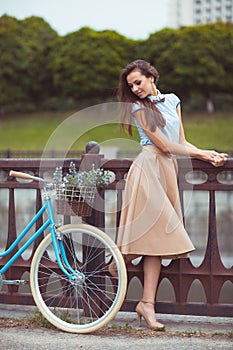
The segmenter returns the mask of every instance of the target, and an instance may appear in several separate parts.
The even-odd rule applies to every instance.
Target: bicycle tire
[[[125,264],[122,256],[118,248],[111,238],[97,228],[86,224],[74,225],[73,224],[61,226],[58,230],[62,235],[62,239],[68,253],[69,262],[73,268],[80,271],[83,277],[82,281],[77,283],[70,280],[58,266],[55,257],[51,235],[47,235],[39,245],[34,255],[31,266],[30,277],[30,282],[32,294],[35,302],[39,310],[48,321],[56,327],[64,331],[74,333],[88,333],[93,332],[107,325],[115,316],[120,309],[125,297],[127,285],[127,276]],[[112,277],[108,270],[108,265],[113,259],[116,265],[117,273],[118,277]]]

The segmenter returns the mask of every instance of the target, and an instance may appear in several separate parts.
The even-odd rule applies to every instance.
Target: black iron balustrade
[[[166,313],[219,316],[233,316],[233,253],[230,259],[231,267],[226,267],[223,263],[219,247],[216,218],[216,193],[223,191],[233,196],[233,159],[229,159],[223,167],[216,168],[207,163],[194,159],[178,159],[179,169],[179,186],[181,201],[185,207],[184,194],[188,191],[199,191],[207,193],[209,197],[209,207],[207,212],[208,234],[206,246],[202,247],[204,252],[203,260],[199,266],[195,266],[190,259],[180,259],[169,262],[162,267],[160,283],[165,279],[169,281],[169,285],[173,291],[174,296],[173,300],[157,301],[156,306],[157,312]],[[5,246],[0,249],[8,247],[17,235],[16,224],[15,191],[19,189],[36,189],[36,200],[35,211],[41,204],[41,197],[38,182],[20,182],[15,179],[9,178],[8,174],[11,169],[33,173],[36,176],[45,174],[47,177],[49,171],[51,176],[55,167],[61,164],[61,159],[43,159],[43,170],[40,169],[41,159],[0,159],[0,197],[2,188],[9,190],[8,217],[8,235]],[[97,154],[89,154],[84,156],[83,162],[79,159],[72,159],[79,168],[94,162],[104,168],[112,171],[115,175],[115,181],[100,194],[104,197],[108,191],[113,191],[116,195],[117,201],[114,212],[115,220],[114,235],[116,240],[125,178],[133,159],[114,159],[108,160]],[[20,286],[5,286],[0,293],[0,303],[13,304],[34,304],[29,288],[23,291]],[[31,258],[39,242],[38,240],[33,247],[29,257],[21,257],[6,273],[8,279],[18,279],[30,270]],[[129,285],[136,278],[142,284],[143,278],[141,261],[128,267],[128,273]],[[198,280],[203,290],[205,301],[189,301],[188,297],[192,284]],[[106,213],[102,210],[100,211],[94,210],[92,216],[85,220],[89,223],[93,224],[105,230]],[[134,312],[137,301],[128,294],[121,310]],[[232,300],[221,303],[220,294],[227,282]],[[229,227],[229,242],[233,242],[233,226],[232,223]],[[65,159],[62,165],[64,169],[68,168],[71,159]],[[1,258],[0,267],[4,262],[5,258]],[[233,207],[228,208],[232,213]]]

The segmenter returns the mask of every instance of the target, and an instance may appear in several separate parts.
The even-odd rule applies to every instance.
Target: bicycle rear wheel
[[[95,331],[104,326],[113,319],[123,303],[125,296],[127,284],[127,277],[125,264],[122,256],[119,250],[113,241],[103,232],[95,227],[84,224],[78,225],[65,225],[56,230],[61,233],[61,238],[63,242],[68,261],[73,270],[81,272],[77,274],[78,278],[74,280],[70,279],[59,267],[56,261],[51,235],[46,236],[38,247],[32,261],[30,276],[30,284],[33,297],[39,309],[46,319],[58,328],[65,331],[75,333],[87,333]],[[109,273],[108,266],[112,259],[115,263],[117,271],[117,277],[112,277]]]

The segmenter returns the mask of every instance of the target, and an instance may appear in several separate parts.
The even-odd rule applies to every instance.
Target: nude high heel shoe
[[[146,322],[148,328],[155,331],[163,331],[165,330],[165,326],[162,324],[156,321],[153,316],[155,316],[152,314],[151,316],[148,312],[145,308],[144,309],[143,303],[147,304],[146,303],[154,305],[154,303],[153,302],[141,300],[137,305],[136,307],[136,311],[138,316],[138,322],[140,327],[141,325],[141,318],[143,317]]]

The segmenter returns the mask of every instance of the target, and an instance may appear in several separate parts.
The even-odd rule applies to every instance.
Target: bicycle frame
[[[29,180],[38,181],[43,184],[43,205],[21,232],[0,256],[4,261],[4,265],[0,270],[0,291],[4,285],[18,285],[30,283],[32,297],[42,315],[52,324],[61,330],[73,333],[89,333],[106,325],[116,314],[120,309],[125,297],[127,284],[127,275],[124,261],[120,251],[112,239],[105,233],[96,227],[86,224],[68,224],[60,225],[56,224],[51,197],[54,191],[59,199],[57,184],[48,184],[44,179],[20,172],[11,170],[9,176]],[[30,268],[30,282],[21,279],[9,280],[4,280],[2,276],[26,250],[42,234],[42,239],[35,251]],[[117,270],[117,277],[112,276],[109,267],[111,261]],[[25,234],[31,233],[31,228],[36,231],[28,238]],[[47,228],[50,232],[44,238],[44,232]],[[27,238],[26,244],[21,241]],[[44,214],[46,214],[46,218],[42,221]],[[21,249],[18,243],[22,244]]]
[[[63,244],[63,243],[60,237],[57,237],[57,234],[55,230],[56,226],[55,221],[54,214],[50,197],[47,195],[44,206],[39,210],[17,238],[6,251],[0,253],[0,258],[8,255],[16,248],[18,244],[25,236],[40,217],[47,211],[48,215],[48,219],[29,239],[7,262],[0,270],[0,275],[6,272],[10,267],[24,252],[42,233],[45,229],[49,227],[53,245],[55,254],[56,260],[60,269],[64,272],[67,277],[71,279],[76,279],[74,278],[81,273],[73,270],[68,262]],[[59,252],[60,252],[64,263],[65,267],[63,265]],[[66,270],[69,269],[70,273]]]

